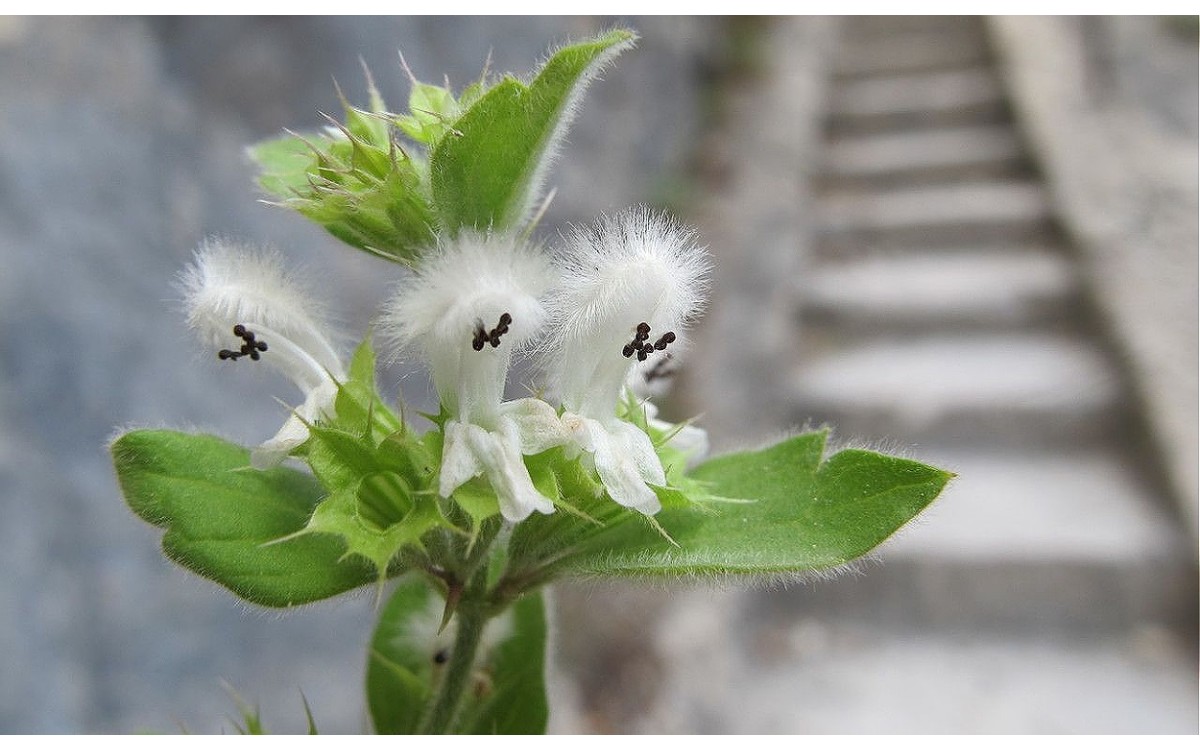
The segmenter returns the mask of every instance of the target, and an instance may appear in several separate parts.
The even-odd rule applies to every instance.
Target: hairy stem
[[[483,631],[490,615],[485,599],[486,589],[486,570],[479,570],[472,578],[463,593],[454,615],[457,628],[455,641],[449,654],[443,674],[418,728],[418,734],[444,734],[451,731],[465,695],[472,682],[473,672]]]

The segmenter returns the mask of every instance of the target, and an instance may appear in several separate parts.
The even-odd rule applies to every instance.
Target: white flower
[[[243,358],[263,362],[283,373],[305,394],[305,401],[294,410],[277,434],[252,451],[251,464],[260,469],[275,466],[309,437],[305,424],[332,415],[339,381],[346,380],[341,360],[323,331],[327,329],[321,307],[316,304],[308,286],[292,274],[286,272],[277,253],[258,251],[216,239],[203,243],[181,280],[188,322],[218,354],[222,360],[235,361]]]
[[[566,441],[553,408],[536,398],[503,402],[504,385],[514,350],[529,344],[545,323],[545,313],[539,299],[554,282],[553,270],[541,253],[509,237],[467,234],[446,242],[425,256],[413,275],[404,280],[384,314],[383,329],[402,348],[415,348],[428,360],[437,392],[450,417],[444,427],[443,461],[439,478],[439,494],[446,498],[473,476],[486,475],[497,495],[503,517],[513,522],[522,520],[533,512],[552,513],[554,504],[535,489],[521,456],[539,453]]]
[[[665,484],[665,473],[647,433],[617,417],[617,406],[631,370],[636,364],[665,356],[666,349],[681,345],[683,329],[702,309],[709,266],[705,251],[694,243],[692,235],[664,216],[639,207],[602,220],[596,228],[579,228],[569,237],[561,258],[562,282],[547,302],[553,321],[553,339],[546,350],[546,367],[563,403],[562,421],[577,448],[589,454],[606,490],[616,502],[650,515],[662,508],[651,486]]]

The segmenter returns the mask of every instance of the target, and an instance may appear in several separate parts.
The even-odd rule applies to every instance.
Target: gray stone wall
[[[1197,37],[1195,19],[1152,17],[998,17],[991,20],[992,35],[1030,143],[1036,151],[1061,216],[1083,252],[1083,268],[1116,345],[1130,369],[1154,436],[1146,451],[1157,457],[1168,475],[1175,498],[1193,536],[1200,519],[1196,501],[1200,491],[1198,417],[1198,265],[1200,190],[1197,112]]]

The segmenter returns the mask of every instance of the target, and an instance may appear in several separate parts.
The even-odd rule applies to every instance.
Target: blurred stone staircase
[[[954,616],[965,623],[1000,615],[1005,623],[1054,621],[1095,630],[1127,628],[1131,622],[1176,622],[1186,606],[1191,567],[1169,507],[1128,444],[1141,428],[1119,369],[1095,327],[1070,244],[1058,229],[1048,194],[1029,160],[988,53],[981,19],[936,18],[926,20],[846,19],[835,59],[815,210],[818,226],[811,267],[795,283],[800,320],[794,371],[794,418],[835,424],[840,435],[910,447],[914,456],[949,467],[961,475],[923,521],[886,548],[883,559],[944,567],[987,560],[989,575],[1004,569],[1012,596],[971,597],[974,613],[963,602]],[[1096,606],[1079,608],[1077,585],[1030,588],[1051,571],[1074,570]]]
[[[981,18],[844,18],[827,83],[824,129],[814,154],[772,153],[773,164],[745,166],[707,222],[719,239],[756,249],[717,250],[719,264],[740,264],[733,281],[718,278],[709,345],[753,326],[767,345],[746,344],[710,366],[735,409],[713,413],[716,429],[750,419],[771,428],[826,423],[835,426],[834,443],[879,447],[948,468],[959,475],[936,503],[853,574],[782,591],[702,593],[675,604],[659,640],[673,676],[667,702],[706,731],[753,732],[1196,732],[1196,566],[1194,552],[1142,444],[1147,429],[1080,274],[1081,267],[1014,121]],[[759,99],[739,94],[730,110],[757,118],[773,102],[784,101],[798,60],[779,60]],[[777,148],[780,135],[764,119],[765,134],[738,153]],[[788,33],[805,33],[798,23],[774,31],[775,54],[787,57]],[[779,165],[798,165],[816,180],[790,187]],[[739,220],[770,229],[773,244],[746,230],[721,230]],[[748,410],[753,401],[770,401],[776,416]],[[736,654],[717,659],[703,638]],[[680,646],[690,630],[700,645]]]

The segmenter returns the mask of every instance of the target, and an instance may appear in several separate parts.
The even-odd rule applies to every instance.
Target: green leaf
[[[367,667],[367,700],[373,723],[379,734],[415,733],[441,666],[439,658],[453,643],[453,627],[438,635],[443,603],[422,579],[403,578],[382,612],[372,640]],[[460,713],[457,731],[482,734],[544,733],[548,715],[545,682],[546,618],[541,594],[526,594],[507,612],[488,623],[476,668],[477,683],[470,689]]]
[[[674,546],[644,524],[624,523],[610,527],[576,544],[557,569],[565,572],[631,576],[730,575],[788,575],[836,567],[866,554],[932,502],[954,475],[918,462],[863,450],[843,450],[822,463],[826,433],[818,432],[797,436],[765,449],[713,458],[688,475],[707,486],[714,496],[752,501],[712,503],[663,510],[655,518],[678,545]]]
[[[268,544],[301,530],[325,491],[310,475],[283,467],[261,472],[250,468],[248,450],[215,437],[162,430],[140,430],[127,433],[112,443],[111,450],[119,483],[130,508],[143,519],[166,530],[161,544],[167,557],[198,574],[223,585],[249,602],[272,607],[287,607],[328,598],[375,580],[371,567],[358,560],[341,560],[345,548],[335,537],[309,536]]]
[[[526,594],[514,604],[509,613],[501,616],[491,625],[505,635],[482,660],[479,673],[483,680],[471,701],[465,706],[459,722],[461,732],[473,734],[540,734],[545,732],[548,719],[548,707],[545,684],[545,659],[547,628],[544,602],[540,591]]]
[[[442,138],[430,156],[431,195],[443,227],[453,232],[463,228],[506,230],[528,219],[534,209],[547,167],[587,85],[602,67],[634,43],[636,36],[628,30],[614,30],[593,40],[564,47],[552,55],[529,85],[507,76],[481,97],[453,123],[454,132]]]
[[[413,577],[400,579],[396,589],[382,611],[372,639],[368,658],[366,684],[368,706],[376,732],[380,734],[414,734],[432,689],[431,685],[437,652],[452,643],[450,638],[436,636],[441,616],[441,601],[423,580]]]

